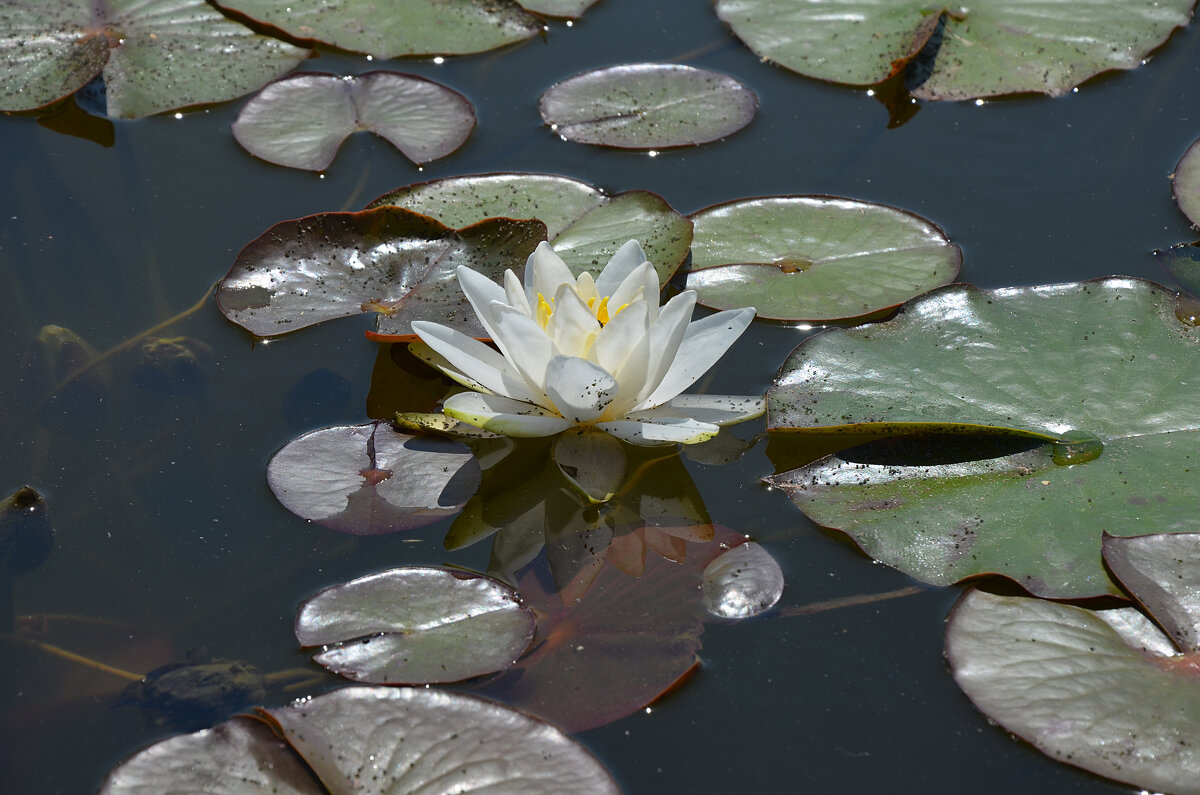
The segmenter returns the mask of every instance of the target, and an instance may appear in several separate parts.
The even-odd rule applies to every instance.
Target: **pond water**
[[[396,536],[356,539],[307,524],[281,508],[265,486],[265,463],[280,446],[309,427],[362,422],[377,346],[362,338],[367,319],[339,320],[263,345],[221,317],[212,302],[163,333],[199,339],[211,351],[207,385],[193,393],[169,394],[135,385],[129,355],[114,358],[102,402],[55,400],[32,415],[20,406],[22,357],[43,324],[68,326],[102,351],[192,305],[227,271],[239,249],[277,221],[328,210],[353,209],[400,185],[445,176],[509,170],[564,174],[616,191],[654,190],[684,214],[737,197],[821,192],[900,206],[939,223],[965,251],[961,280],[988,287],[1067,281],[1116,274],[1166,279],[1149,251],[1196,237],[1173,203],[1167,176],[1200,129],[1200,39],[1193,27],[1179,32],[1140,70],[1101,76],[1066,97],[927,104],[905,125],[887,130],[887,111],[863,91],[809,81],[761,61],[731,36],[705,2],[602,0],[574,25],[552,22],[545,38],[491,54],[385,65],[435,78],[470,97],[480,124],[461,151],[418,170],[381,140],[355,135],[321,176],[271,166],[244,154],[228,132],[241,101],[181,115],[117,123],[111,147],[53,132],[26,115],[0,118],[4,182],[0,197],[4,427],[0,448],[0,488],[32,485],[47,496],[58,541],[50,561],[15,585],[16,613],[89,618],[85,651],[128,641],[126,668],[140,672],[198,648],[269,671],[308,665],[291,635],[295,606],[316,589],[389,566],[424,563],[487,567],[487,543],[451,555],[441,547],[448,520]],[[953,685],[942,656],[943,620],[961,590],[931,588],[903,598],[809,615],[781,615],[705,629],[701,671],[653,708],[580,736],[630,792],[762,792],[897,792],[1116,792],[1128,789],[1057,764],[988,723]],[[553,82],[581,70],[632,61],[682,62],[731,74],[758,92],[760,111],[749,127],[724,141],[650,156],[565,143],[541,126],[535,99]],[[0,766],[10,792],[75,793],[94,790],[112,763],[171,731],[146,725],[134,709],[112,707],[119,684],[9,643],[0,712]],[[774,470],[760,446],[723,468],[688,463],[714,521],[755,537],[778,559],[788,581],[781,608],[912,585],[908,577],[867,559],[846,539],[815,527],[784,497],[758,482]],[[760,393],[806,330],[755,324],[707,383],[712,392]],[[304,68],[345,73],[380,68],[378,60],[325,53]]]

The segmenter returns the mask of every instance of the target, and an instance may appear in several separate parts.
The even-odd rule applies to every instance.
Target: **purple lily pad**
[[[243,249],[217,291],[217,305],[228,318],[257,336],[275,336],[331,319],[372,311],[379,313],[377,332],[392,339],[414,339],[409,321],[423,319],[447,323],[472,336],[485,334],[457,282],[456,267],[463,264],[497,279],[506,268],[519,269],[546,234],[545,225],[536,220],[489,219],[457,231],[432,218],[391,205],[356,213],[324,213],[277,224]]]
[[[340,426],[313,431],[288,442],[269,462],[267,474],[269,486],[281,503],[298,516],[339,531],[359,535],[376,535],[421,527],[458,512],[480,484],[480,468],[467,447],[441,439],[411,436],[397,432],[386,421],[354,426]]]
[[[470,101],[456,91],[423,77],[387,71],[376,71],[354,76],[301,72],[268,85],[243,107],[231,129],[238,142],[254,156],[283,166],[320,171],[329,166],[345,138],[361,129],[379,135],[397,147],[406,157],[418,164],[444,157],[459,148],[471,134],[476,118]]]
[[[720,139],[741,129],[752,120],[757,110],[757,95],[738,80],[723,74],[684,65],[643,63],[620,65],[577,74],[552,86],[539,99],[539,108],[543,121],[562,138],[578,142],[630,149],[654,149],[694,145]]]
[[[324,646],[313,660],[346,678],[378,684],[415,684],[455,682],[509,668],[531,643],[536,625],[533,613],[524,606],[513,589],[489,577],[457,570],[425,567],[405,567],[380,572],[325,589],[306,601],[298,612],[294,631],[302,647]]]

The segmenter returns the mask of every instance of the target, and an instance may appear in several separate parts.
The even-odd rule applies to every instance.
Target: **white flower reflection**
[[[503,287],[467,267],[458,268],[458,281],[485,329],[500,351],[437,322],[413,321],[413,330],[438,357],[430,357],[443,372],[473,390],[452,396],[444,402],[444,414],[487,431],[517,437],[550,436],[573,426],[590,426],[634,444],[651,445],[700,442],[713,437],[721,426],[760,416],[766,408],[762,396],[680,395],[722,356],[753,319],[754,308],[723,311],[689,323],[697,296],[686,290],[659,307],[659,278],[636,240],[623,245],[595,279],[587,272],[576,278],[549,245],[542,242],[526,262],[524,286],[511,270],[506,272]]]

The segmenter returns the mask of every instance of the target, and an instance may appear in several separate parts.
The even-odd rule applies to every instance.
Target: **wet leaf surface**
[[[920,0],[880,3],[869,0],[819,0],[798,4],[782,0],[716,0],[716,12],[755,53],[802,74],[829,81],[861,85],[879,83],[908,67],[912,94],[918,98],[956,100],[1024,92],[1059,95],[1106,70],[1134,68],[1175,29],[1189,22],[1193,0],[1128,0],[1031,0],[1017,4],[1003,0],[986,0],[965,6],[933,6]]]
[[[694,145],[719,139],[738,131],[752,120],[757,110],[757,96],[738,80],[723,74],[684,65],[643,63],[614,66],[580,73],[551,86],[539,99],[539,111],[544,122],[562,138],[577,142],[631,149],[655,149]]]
[[[792,321],[820,321],[860,317],[886,309],[954,279],[961,265],[961,252],[935,224],[905,211],[883,205],[830,196],[776,196],[723,203],[692,214],[694,237],[688,287],[697,291],[699,302],[719,310],[754,305],[758,318]]]
[[[490,217],[537,218],[547,225],[547,239],[576,275],[586,270],[597,273],[623,243],[636,238],[658,272],[660,283],[665,285],[687,256],[692,240],[692,224],[661,197],[643,190],[610,195],[586,183],[557,175],[509,172],[446,178],[403,187],[377,198],[368,207],[396,205],[437,218],[449,226],[464,227]]]
[[[1133,535],[1148,531],[1183,532],[1200,529],[1193,509],[1200,487],[1194,449],[1200,436],[1195,385],[1200,376],[1197,329],[1176,318],[1174,295],[1151,283],[1112,277],[1094,282],[988,291],[955,284],[911,301],[893,321],[853,330],[834,329],[811,337],[789,357],[769,395],[769,427],[889,434],[923,431],[957,433],[1004,429],[1031,437],[1031,450],[991,458],[940,463],[885,459],[868,450],[831,457],[771,478],[816,522],[848,532],[867,553],[928,583],[945,584],[979,573],[1001,572],[1037,595],[1075,598],[1117,592],[1100,563],[1100,534]]]
[[[109,0],[89,3],[82,0],[9,0],[0,9],[0,111],[28,110],[40,107],[73,93],[103,72],[108,116],[116,118],[136,118],[192,105],[229,100],[254,90],[286,72],[306,56],[305,50],[262,35],[221,15],[203,0]]]
[[[546,232],[540,222],[493,219],[456,231],[429,217],[391,206],[355,213],[325,213],[277,224],[243,249],[217,291],[218,306],[229,319],[258,336],[275,336],[327,320],[368,311],[378,312],[377,332],[390,337],[412,338],[410,322],[418,319],[435,320],[477,337],[485,334],[457,282],[456,268],[462,264],[497,279],[507,267],[520,268]]]
[[[761,545],[747,541],[718,556],[703,570],[701,588],[705,606],[709,613],[719,618],[740,619],[758,615],[772,608],[783,594],[784,577],[779,565]]]
[[[1126,592],[1132,594],[1145,609],[1170,636],[1176,647],[1189,654],[1200,652],[1200,536],[1191,533],[1175,534],[1154,533],[1147,535],[1128,537],[1106,536],[1103,540],[1103,555],[1105,561]]]
[[[324,646],[313,660],[346,678],[377,684],[417,684],[454,682],[509,668],[532,642],[536,619],[510,587],[488,577],[455,570],[421,567],[403,567],[380,572],[325,589],[304,602],[298,611],[294,633],[303,647]]]
[[[376,535],[420,527],[460,511],[480,482],[479,466],[467,448],[456,443],[431,437],[416,437],[397,432],[386,421],[354,426],[340,426],[312,431],[289,442],[272,458],[267,470],[268,485],[283,505],[298,516],[339,531],[359,535]]]
[[[370,131],[394,144],[407,158],[419,164],[443,157],[460,147],[470,135],[476,121],[472,104],[458,92],[419,76],[377,70],[355,76],[300,72],[270,84],[244,105],[231,129],[239,143],[253,155],[279,165],[319,171],[329,166],[346,137],[359,130]]]
[[[312,39],[341,48],[385,59],[408,55],[461,54],[482,52],[522,41],[537,35],[542,29],[540,21],[511,0],[392,0],[383,8],[374,0],[319,0],[315,2],[297,3],[292,0],[228,0],[217,5],[276,27],[299,39]]]

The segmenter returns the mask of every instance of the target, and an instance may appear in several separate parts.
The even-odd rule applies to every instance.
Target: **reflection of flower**
[[[587,272],[576,278],[549,245],[542,242],[526,263],[524,285],[508,270],[502,286],[463,266],[458,269],[459,284],[500,352],[449,327],[415,320],[412,329],[441,358],[435,362],[445,373],[474,390],[450,396],[444,403],[444,413],[469,424],[509,436],[549,436],[575,425],[594,427],[636,444],[694,443],[713,437],[720,426],[759,416],[765,408],[761,397],[679,395],[718,360],[753,319],[753,308],[723,311],[689,324],[696,295],[688,290],[658,306],[659,278],[635,240],[623,245],[595,279]]]

